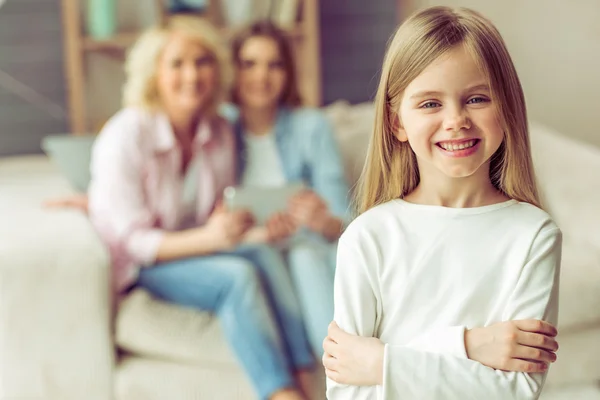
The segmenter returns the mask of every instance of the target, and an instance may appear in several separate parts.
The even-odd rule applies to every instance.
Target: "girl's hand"
[[[329,325],[327,338],[323,341],[324,354],[322,358],[327,377],[340,384],[359,386],[370,386],[383,384],[383,375],[384,343],[376,338],[362,337],[346,333],[333,322]]]
[[[270,242],[276,242],[287,238],[291,236],[296,232],[297,228],[293,218],[289,214],[283,213],[276,213],[270,217],[266,224],[267,234],[268,232],[267,240]]]
[[[66,197],[48,200],[43,203],[43,206],[47,208],[69,208],[76,209],[82,211],[86,214],[88,213],[88,196],[85,194],[77,194]]]
[[[548,323],[543,321],[529,319],[527,320],[507,321],[494,324],[487,327],[468,330],[465,334],[465,345],[468,357],[473,360],[492,368],[505,371],[523,372],[532,373],[543,372],[547,370],[547,363],[552,363],[556,361],[556,352],[558,345],[555,339],[557,332],[556,328]]]
[[[254,224],[254,219],[251,213],[246,210],[241,210],[231,211],[227,210],[222,206],[218,206],[209,218],[205,226],[201,228],[207,233],[208,237],[214,244],[215,251],[228,250],[233,248],[241,242],[245,234]]]
[[[291,198],[288,205],[289,214],[297,226],[305,226],[315,232],[320,233],[324,224],[329,218],[329,214],[327,205],[324,200],[320,198],[317,194],[310,190],[304,190]]]

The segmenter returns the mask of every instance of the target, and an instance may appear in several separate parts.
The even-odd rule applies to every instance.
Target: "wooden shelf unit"
[[[87,36],[82,37],[82,50],[91,51],[116,50],[125,50],[133,44],[139,35],[139,32],[121,32],[110,38],[104,39],[97,39]]]
[[[122,59],[125,52],[135,41],[141,32],[119,32],[112,37],[105,39],[96,39],[84,34],[82,13],[81,0],[62,0],[65,75],[68,92],[68,105],[70,130],[72,134],[81,135],[89,133],[92,125],[89,120],[87,106],[87,78],[85,68],[85,61],[86,55],[92,52],[115,56]],[[298,76],[301,92],[305,105],[314,107],[320,106],[322,101],[319,16],[319,0],[301,0],[299,13],[301,20],[296,23],[294,27],[288,30],[294,44],[298,71]],[[234,32],[227,27],[221,27],[224,36],[229,37]],[[162,8],[158,13],[160,18],[167,17]],[[211,9],[214,10],[218,0],[211,0]],[[157,7],[162,2],[156,0]],[[108,115],[102,117],[108,119]]]

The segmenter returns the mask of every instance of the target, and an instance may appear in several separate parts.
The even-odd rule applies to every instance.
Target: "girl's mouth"
[[[445,141],[436,143],[436,145],[441,151],[445,155],[451,157],[459,158],[463,157],[467,157],[473,154],[478,150],[481,139],[468,139],[464,140]]]
[[[470,140],[456,141],[437,142],[436,145],[444,150],[452,152],[468,149],[473,147],[477,145],[480,141],[480,139],[468,139]]]

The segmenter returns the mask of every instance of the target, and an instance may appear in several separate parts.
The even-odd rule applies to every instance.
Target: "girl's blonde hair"
[[[227,95],[231,82],[232,75],[228,48],[222,43],[222,36],[210,22],[201,18],[187,15],[176,15],[166,19],[162,25],[150,28],[143,33],[129,51],[125,64],[126,80],[123,90],[123,107],[132,106],[153,109],[161,106],[156,84],[156,79],[158,60],[170,37],[175,32],[197,40],[215,58],[218,80],[218,90],[207,106],[205,112],[212,113],[216,112],[217,106]]]
[[[513,63],[500,34],[490,21],[478,13],[467,8],[432,7],[416,13],[400,26],[388,47],[384,60],[380,82],[375,102],[375,124],[370,143],[366,162],[360,179],[357,206],[359,213],[396,198],[402,198],[414,190],[420,181],[416,157],[408,142],[400,142],[394,135],[397,126],[399,106],[405,89],[426,67],[443,54],[458,45],[463,45],[471,53],[488,80],[493,102],[497,109],[499,120],[504,132],[504,139],[498,151],[491,157],[490,176],[493,185],[510,198],[540,206],[531,156],[524,94]]]

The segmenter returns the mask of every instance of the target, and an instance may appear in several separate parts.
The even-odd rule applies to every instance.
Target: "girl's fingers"
[[[541,373],[547,371],[547,365],[544,363],[537,362],[517,359],[513,359],[509,364],[507,371],[513,372],[534,373]]]
[[[515,324],[520,330],[528,332],[538,333],[553,337],[557,335],[557,329],[551,324],[547,322],[539,320],[531,319],[524,320],[520,320],[514,321]]]
[[[515,353],[513,356],[515,358],[526,360],[549,363],[556,361],[556,356],[554,353],[544,350],[532,347],[522,346],[517,346]]]
[[[325,353],[322,358],[323,365],[326,369],[337,372],[338,366],[338,361],[328,353]]]
[[[335,321],[333,321],[329,324],[328,329],[328,335],[331,339],[337,343],[338,343],[346,337],[344,336],[349,336],[345,331],[340,328],[339,327]]]
[[[558,344],[556,340],[552,337],[547,336],[542,334],[526,332],[521,332],[518,337],[518,343],[524,346],[533,347],[548,350],[554,352],[558,350]]]
[[[337,383],[344,384],[342,383],[340,374],[336,371],[328,370],[330,369],[325,369],[326,376],[330,379]]]
[[[337,358],[337,343],[333,341],[330,337],[326,337],[323,343],[323,347],[325,354],[327,354],[332,357]]]

